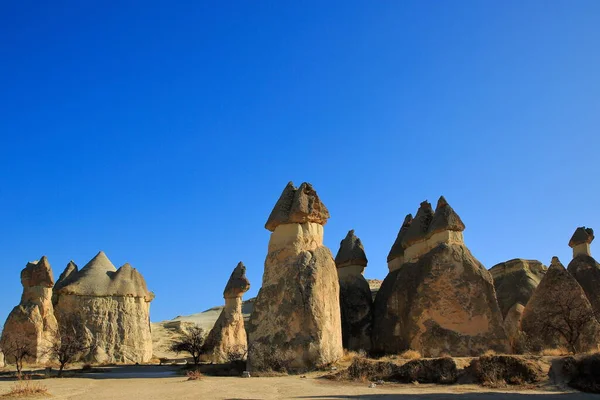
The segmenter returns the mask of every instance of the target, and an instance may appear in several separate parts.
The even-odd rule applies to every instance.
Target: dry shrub
[[[414,360],[422,358],[422,356],[420,352],[413,350],[411,350],[409,349],[400,354],[399,357],[402,359]]]
[[[263,377],[267,373],[271,373],[286,374],[293,371],[293,365],[296,360],[297,356],[293,350],[289,349],[286,350],[278,348],[273,348],[269,346],[263,346],[259,344],[254,344],[254,351],[253,368],[256,372],[260,372]]]
[[[370,381],[385,380],[389,379],[394,374],[398,367],[395,363],[384,361],[376,361],[361,357],[356,357],[348,369],[342,373],[348,379],[364,382]]]
[[[201,380],[203,379],[203,375],[200,371],[196,369],[197,370],[192,370],[187,372],[186,375],[188,379],[188,381],[191,380]]]
[[[544,374],[542,369],[538,363],[532,360],[514,356],[502,355],[500,356],[483,356],[472,361],[467,370],[473,377],[475,381],[485,386],[496,387],[508,384],[515,385],[521,385],[527,383],[537,383],[544,379]]]
[[[564,347],[560,347],[558,348],[548,349],[544,349],[541,351],[541,355],[544,356],[553,356],[551,357],[565,356],[570,354],[569,350]]]
[[[489,357],[497,355],[497,353],[493,350],[489,349],[485,351],[482,355],[482,356],[487,357]]]
[[[48,396],[50,395],[46,387],[39,382],[33,382],[30,376],[26,375],[22,375],[19,379],[17,383],[12,386],[11,387],[9,392],[2,395],[1,397],[6,398],[22,397],[41,396]]]
[[[412,360],[400,366],[395,374],[391,378],[396,381],[404,383],[426,383],[449,384],[455,383],[460,375],[455,361],[451,358],[435,358],[433,359],[424,359]]]
[[[452,358],[452,355],[448,352],[444,351],[440,353],[439,358]]]
[[[566,379],[569,386],[582,391],[592,393],[600,393],[600,354],[596,353],[591,355],[585,355],[578,358],[572,357],[567,357],[563,359],[561,364],[562,374]],[[554,374],[551,370],[550,375]]]

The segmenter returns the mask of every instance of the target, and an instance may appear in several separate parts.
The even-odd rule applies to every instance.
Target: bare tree
[[[24,336],[18,335],[11,335],[7,337],[3,337],[0,346],[5,356],[7,363],[15,363],[17,371],[17,375],[21,377],[23,368],[23,364],[26,359],[35,357],[33,349],[31,345]]]
[[[58,376],[62,377],[63,371],[66,366],[79,358],[85,353],[93,349],[93,344],[88,344],[80,322],[73,318],[66,318],[61,321],[57,330],[53,333],[51,341],[48,347],[48,354],[50,358],[56,360],[59,364],[59,369]]]
[[[542,336],[547,339],[557,335],[564,339],[568,346],[570,351],[576,353],[583,350],[580,345],[580,340],[589,330],[596,321],[594,312],[586,298],[569,293],[563,292],[557,292],[548,301],[548,305],[543,318],[540,322]]]
[[[174,341],[170,347],[170,350],[176,353],[188,353],[192,356],[195,365],[198,365],[200,357],[203,352],[203,347],[205,339],[205,334],[203,329],[197,326],[193,326],[186,331],[180,338]]]

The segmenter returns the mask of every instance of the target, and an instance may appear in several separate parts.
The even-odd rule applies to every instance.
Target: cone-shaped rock
[[[293,183],[289,182],[285,188],[271,213],[264,227],[270,231],[274,231],[276,227],[282,224],[287,224],[296,223],[301,224],[311,222],[325,225],[330,215],[326,207],[320,200],[312,185],[308,183],[301,184],[299,188],[294,187]]]
[[[329,217],[329,213],[310,184],[304,183],[297,189],[290,182],[284,191],[269,218],[265,228],[272,231],[264,270],[262,286],[258,294],[248,326],[249,349],[248,356],[248,370],[261,370],[273,368],[274,363],[283,363],[290,369],[309,369],[330,363],[340,358],[343,353],[339,301],[339,283],[334,259],[329,249],[323,245],[323,226]]]
[[[574,256],[567,268],[568,272],[572,274],[583,289],[587,296],[595,312],[596,318],[600,320],[600,265],[591,255],[589,247],[594,238],[593,230],[591,228],[579,227],[576,231],[568,244],[574,249]]]
[[[55,310],[59,322],[75,320],[80,323],[79,329],[84,330],[88,343],[94,345],[90,353],[83,357],[87,360],[101,362],[146,362],[152,358],[152,341],[150,333],[149,306],[155,295],[147,289],[145,280],[139,272],[127,263],[117,270],[104,253],[100,252],[79,271],[75,265],[69,264],[60,279],[58,287],[55,291]]]
[[[513,347],[517,345],[517,340],[519,335],[522,313],[530,298],[548,269],[541,262],[536,260],[513,259],[496,265],[490,269],[494,282],[497,297],[501,312],[504,319],[504,325],[506,332]]]
[[[233,271],[224,290],[225,306],[215,324],[206,339],[204,346],[204,353],[207,354],[210,360],[217,363],[221,363],[229,361],[229,354],[234,352],[237,354],[245,354],[247,351],[247,339],[242,310],[242,296],[250,287],[250,283],[245,274],[246,270],[244,265],[241,261]]]
[[[9,357],[9,362],[14,362],[10,357],[10,349],[16,345],[25,346],[31,355],[26,361],[36,363],[47,362],[49,357],[47,350],[48,346],[54,339],[54,334],[58,327],[54,312],[52,301],[52,289],[54,285],[53,273],[50,264],[44,255],[39,261],[30,262],[21,272],[21,282],[23,286],[23,291],[20,304],[14,308],[8,317],[4,326],[0,343]]]
[[[394,265],[398,267],[403,264],[404,249],[403,245],[405,236],[413,220],[412,214],[408,214],[405,218],[394,243],[387,257],[388,267],[391,272],[394,268],[395,270]],[[393,264],[395,265],[390,264],[397,259],[399,260]]]
[[[367,260],[361,240],[354,233],[352,229],[340,244],[340,248],[335,259],[340,285],[340,300],[342,331],[342,339],[344,348],[352,350],[369,350],[372,319],[372,294],[368,283],[362,274],[367,264]]]
[[[475,258],[464,244],[462,234],[465,225],[442,197],[434,215],[429,203],[423,201],[415,218],[408,229],[404,241],[404,264],[394,267],[385,279],[375,299],[372,341],[374,352],[397,353],[409,349],[417,350],[427,356],[438,356],[444,352],[457,356],[466,356],[479,354],[488,349],[504,352],[508,350],[508,342],[504,331],[502,316],[498,305],[491,275],[481,263]],[[434,232],[430,229],[435,219]]]
[[[521,321],[521,327],[534,349],[565,347],[577,352],[585,351],[596,347],[600,326],[594,317],[593,309],[582,288],[574,277],[566,270],[557,257],[553,257],[552,262],[545,275],[537,287],[526,306]],[[574,340],[567,340],[567,336]],[[565,335],[558,333],[562,331]]]

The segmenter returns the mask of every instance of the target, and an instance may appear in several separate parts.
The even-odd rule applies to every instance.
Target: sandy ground
[[[175,367],[111,367],[107,373],[86,374],[81,377],[43,379],[36,382],[46,386],[53,399],[111,399],[115,400],[146,399],[323,399],[390,399],[413,400],[419,399],[484,400],[569,400],[600,399],[600,395],[593,395],[576,392],[558,391],[554,388],[521,391],[488,389],[473,385],[407,385],[385,384],[372,388],[363,383],[347,383],[333,382],[310,376],[306,378],[295,376],[261,378],[215,377],[205,377],[200,381],[187,381],[185,377],[177,375]],[[0,378],[0,394],[8,392],[15,382]]]

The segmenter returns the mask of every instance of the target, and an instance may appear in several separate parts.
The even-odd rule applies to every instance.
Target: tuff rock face
[[[504,321],[504,327],[511,343],[515,344],[519,334],[522,313],[530,298],[547,271],[547,267],[537,260],[513,259],[496,265],[489,270],[493,278],[497,298]]]
[[[247,292],[250,287],[250,283],[245,274],[246,268],[241,261],[233,271],[224,291],[225,306],[215,324],[208,335],[205,342],[204,347],[205,352],[213,362],[221,363],[229,361],[229,354],[233,352],[244,355],[247,351],[247,338],[242,311],[242,299],[243,293]]]
[[[553,257],[549,268],[528,302],[522,315],[521,326],[522,330],[532,342],[539,348],[553,348],[564,346],[577,352],[595,349],[599,338],[600,326],[593,316],[593,309],[582,288],[577,281],[564,267],[557,257]],[[581,325],[577,329],[580,335],[573,348],[558,331],[569,332],[568,326],[574,326]]]
[[[7,318],[2,335],[2,346],[8,348],[17,344],[26,345],[32,356],[28,358],[27,362],[38,363],[48,361],[47,349],[54,338],[58,328],[52,303],[52,289],[54,285],[53,272],[47,259],[44,255],[39,261],[30,262],[21,272],[21,282],[24,287],[20,304],[14,308]]]
[[[77,320],[81,325],[76,329],[84,329],[88,344],[92,345],[92,350],[83,359],[99,362],[146,362],[152,358],[152,342],[150,331],[149,306],[154,297],[153,293],[148,291],[144,277],[127,263],[117,270],[103,252],[99,252],[93,259],[80,270],[72,262],[67,266],[56,286],[55,307],[56,315],[59,321]]]
[[[597,319],[600,321],[600,265],[591,255],[589,246],[595,237],[591,228],[579,227],[575,232],[569,243],[574,252],[574,256],[567,268],[568,272],[572,274],[583,289],[593,308]]]
[[[339,286],[337,273],[332,253],[323,244],[323,226],[329,217],[329,213],[310,184],[304,183],[297,189],[290,182],[283,192],[268,220],[266,228],[272,231],[269,243],[262,283],[248,326],[249,349],[248,356],[248,367],[250,371],[272,368],[274,359],[284,362],[290,370],[310,369],[330,363],[341,357],[343,353],[339,301]]]
[[[371,346],[370,340],[372,320],[372,296],[370,286],[362,274],[367,264],[367,260],[362,243],[352,229],[340,244],[340,248],[336,256],[335,261],[338,273],[340,288],[340,300],[342,331],[342,340],[344,348],[352,350],[361,350],[369,351]]]
[[[396,353],[409,349],[417,350],[426,356],[438,356],[444,352],[457,356],[477,355],[488,349],[504,352],[508,347],[491,275],[479,261],[475,259],[464,243],[462,237],[463,223],[442,196],[434,214],[428,202],[423,202],[412,222],[400,239],[403,249],[402,264],[394,266],[384,281],[375,299],[372,341],[374,351],[382,353]]]

